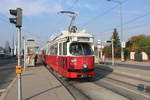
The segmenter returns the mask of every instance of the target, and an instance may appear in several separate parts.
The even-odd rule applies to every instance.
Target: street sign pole
[[[19,27],[17,28],[18,38],[18,66],[21,66],[21,28]],[[21,73],[17,73],[18,83],[18,100],[22,100],[22,93],[21,80]]]
[[[114,66],[114,39],[112,39],[112,66]]]

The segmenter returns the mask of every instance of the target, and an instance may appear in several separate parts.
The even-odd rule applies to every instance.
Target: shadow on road
[[[57,85],[59,86],[53,87],[48,89],[35,94],[30,97],[29,97],[24,100],[31,100],[31,99],[40,95],[42,95],[47,92],[54,89],[62,87],[62,85]]]

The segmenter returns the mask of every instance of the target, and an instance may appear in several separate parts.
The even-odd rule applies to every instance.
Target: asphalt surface
[[[124,67],[134,69],[146,70],[150,70],[150,66],[138,65],[130,64],[116,63],[115,62],[115,66]],[[113,64],[110,62],[105,62],[104,64],[109,65]]]
[[[9,58],[3,58],[5,59],[1,58],[0,61],[0,90],[3,89],[5,89],[13,79],[15,76],[15,70],[16,62],[17,62],[15,58],[11,57]]]

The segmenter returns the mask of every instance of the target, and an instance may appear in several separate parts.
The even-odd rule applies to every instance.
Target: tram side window
[[[53,51],[53,47],[51,45],[50,47],[50,54],[51,56],[53,52],[51,51]]]
[[[58,48],[57,43],[53,46],[55,46],[54,51],[54,55],[57,55]]]
[[[63,44],[63,55],[67,55],[67,43],[65,41]]]
[[[53,55],[57,55],[57,51],[58,49],[57,44],[53,44],[55,45],[51,45],[50,48],[50,54]]]
[[[63,44],[59,43],[59,55],[62,55],[62,45]]]

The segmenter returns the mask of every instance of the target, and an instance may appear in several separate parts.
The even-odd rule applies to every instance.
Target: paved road
[[[150,70],[150,66],[138,65],[130,64],[116,63],[115,62],[115,66],[124,67],[134,69],[146,70]],[[111,62],[107,62],[104,64],[111,65]]]
[[[9,84],[15,76],[15,70],[16,62],[15,58],[8,58],[6,59],[0,59],[0,89],[5,89]]]

